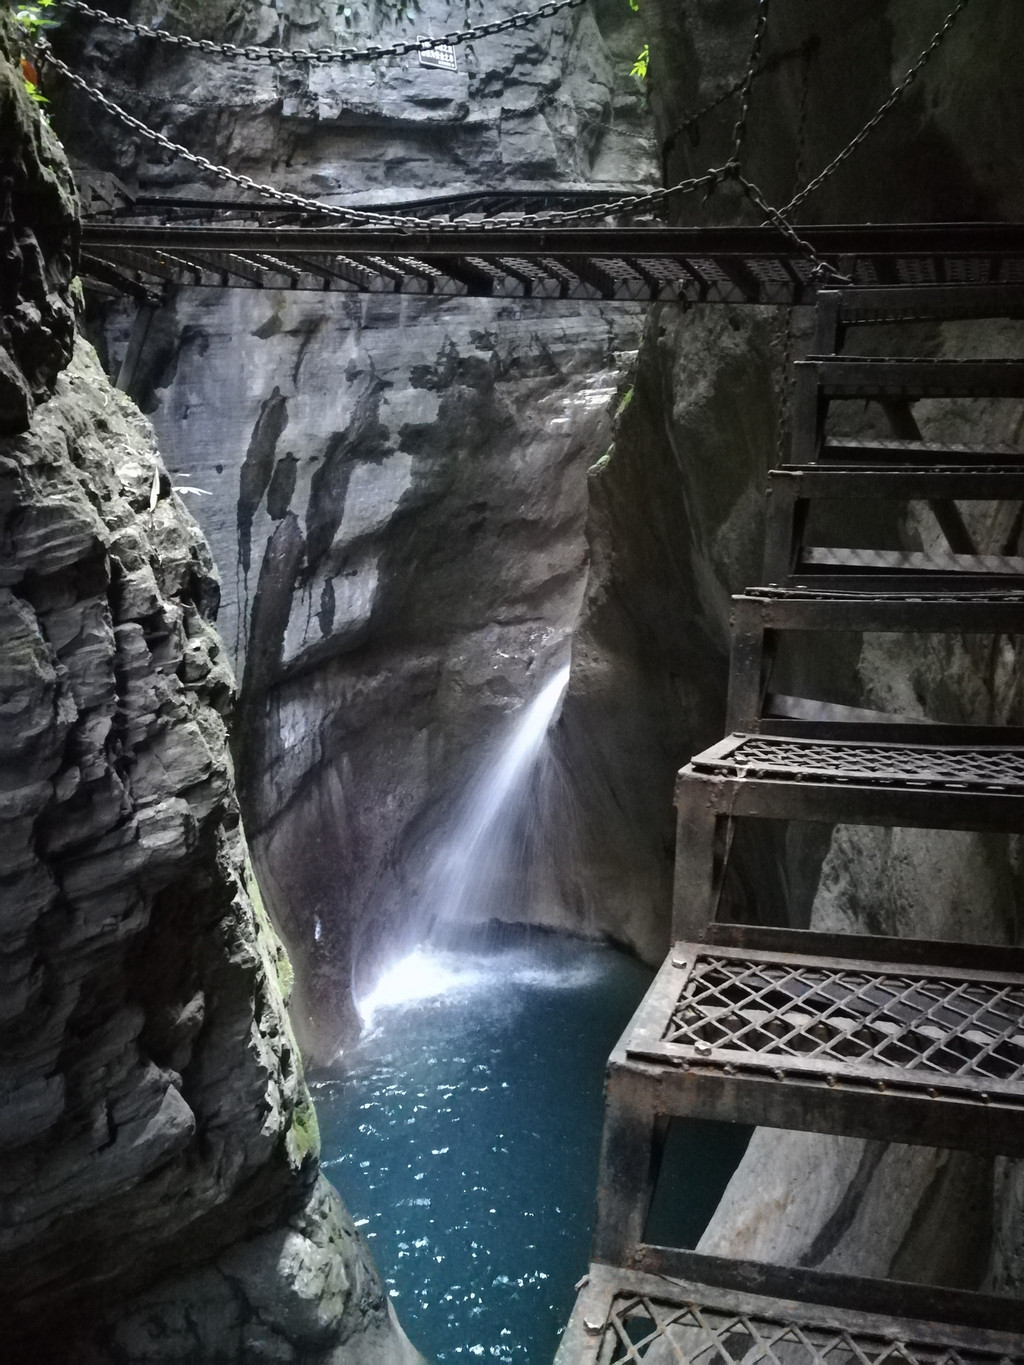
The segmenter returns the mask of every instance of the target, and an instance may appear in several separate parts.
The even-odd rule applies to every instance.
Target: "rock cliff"
[[[329,1059],[355,1026],[350,987],[406,923],[422,875],[465,782],[513,712],[567,654],[587,575],[587,471],[608,449],[610,412],[628,386],[643,323],[637,308],[500,300],[427,300],[182,290],[151,323],[131,388],[155,424],[173,477],[210,493],[195,503],[225,581],[220,623],[243,679],[235,739],[243,808],[260,880],[297,965],[296,1018],[306,1055]],[[600,185],[631,191],[656,177],[641,90],[628,73],[638,43],[629,7],[604,1],[458,48],[458,73],[421,68],[414,57],[370,67],[320,68],[305,76],[153,52],[153,43],[75,27],[60,39],[113,96],[204,154],[287,188],[342,203],[393,200],[476,187]],[[292,44],[343,43],[446,30],[518,10],[513,0],[485,7],[428,0],[405,22],[387,5],[339,14],[336,6],[288,5],[283,37]],[[91,158],[90,195],[109,194],[113,172],[136,193],[211,194],[186,162],[165,162],[104,118],[101,139],[75,149]],[[204,33],[266,42],[280,36],[276,10],[252,3],[201,15]],[[567,910],[553,894],[536,913],[595,930],[602,924],[584,867]],[[101,338],[113,370],[126,350],[127,326],[108,314]],[[633,919],[652,921],[664,866],[632,895],[643,904]],[[168,19],[198,33],[199,14],[172,5]],[[81,107],[56,100],[71,138]],[[629,868],[617,868],[616,893],[626,902]],[[150,19],[154,8],[135,4],[130,14]]]
[[[759,578],[762,484],[786,418],[785,361],[808,347],[808,320],[762,309],[652,310],[645,327],[627,310],[371,301],[326,311],[319,301],[181,294],[153,325],[132,384],[171,452],[172,475],[211,490],[198,505],[226,578],[227,637],[245,663],[239,758],[258,865],[299,960],[306,1042],[324,1056],[348,1023],[349,976],[366,940],[393,932],[421,861],[486,735],[572,640],[573,675],[558,729],[551,806],[562,852],[543,914],[568,926],[611,934],[654,961],[667,943],[675,768],[722,732],[730,593]],[[755,6],[747,0],[690,6],[642,0],[639,20],[605,0],[545,32],[478,45],[455,76],[397,66],[350,76],[229,75],[184,56],[162,66],[147,46],[105,32],[68,48],[124,102],[199,150],[287,187],[354,202],[477,185],[643,181],[658,167],[669,183],[727,158],[738,105],[726,95],[747,62]],[[864,1149],[864,1145],[758,1134],[706,1244],[718,1249],[968,1283],[1015,1284],[1018,1173],[954,1157]],[[799,210],[803,222],[1022,216],[1021,73],[1004,59],[1014,0],[963,8],[942,46],[880,127]],[[771,916],[940,936],[1015,938],[1022,891],[1014,841],[827,830],[798,841],[749,849],[731,896],[738,911],[754,886]],[[944,20],[945,3],[776,0],[753,92],[743,162],[772,203],[788,201],[863,125]],[[845,700],[933,715],[1020,716],[1020,666],[1011,646],[844,640],[822,676]],[[135,190],[208,193],[186,165],[163,160],[104,123],[95,196],[115,194],[114,174]],[[125,9],[240,39],[274,40],[283,22],[270,5],[159,6],[137,3]],[[927,354],[1022,353],[1019,328],[922,326],[864,342]],[[315,5],[288,7],[290,41],[348,40],[344,20]],[[728,183],[710,200],[675,203],[678,221],[759,220]],[[658,132],[653,160],[644,109],[624,73],[645,36],[651,44],[650,109]],[[113,368],[125,354],[129,320],[108,315],[101,336]],[[1019,439],[1019,411],[992,408],[981,419],[992,438]],[[368,8],[352,16],[353,35],[391,32],[386,14]],[[907,545],[924,544],[935,531],[915,513],[899,528]],[[453,9],[427,2],[415,24],[441,31]],[[785,1194],[796,1169],[812,1170],[802,1203]],[[611,436],[608,414],[631,383],[634,397]],[[964,1229],[960,1248],[933,1234],[937,1225]],[[951,430],[938,410],[921,413],[929,431]],[[610,452],[585,489],[582,471]]]
[[[0,22],[0,118],[8,161],[4,324],[5,434],[0,437],[0,812],[0,917],[4,941],[0,1019],[0,1298],[8,1358],[82,1362],[236,1360],[411,1362],[417,1358],[397,1327],[369,1254],[318,1167],[318,1130],[285,1006],[290,980],[289,962],[263,910],[241,833],[224,717],[233,697],[233,676],[212,624],[219,589],[207,543],[171,487],[145,418],[108,383],[88,345],[72,347],[73,190],[60,147],[25,95],[7,19]]]

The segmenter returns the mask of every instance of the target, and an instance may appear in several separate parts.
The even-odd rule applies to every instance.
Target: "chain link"
[[[753,83],[760,60],[760,55],[766,32],[770,4],[770,0],[758,0],[758,11],[753,40],[746,71],[740,87],[741,97],[741,108],[734,128],[732,158],[737,161],[746,133],[746,127],[751,104]]]
[[[45,36],[38,40],[37,49],[41,58],[120,122],[147,140],[217,178],[296,209],[356,225],[381,226],[413,230],[450,231],[467,227],[466,219],[434,218],[428,219],[335,206],[273,187],[219,165],[173,141],[128,113],[101,91],[87,82],[56,57]],[[628,213],[665,203],[672,195],[690,193],[717,184],[731,173],[731,167],[721,167],[666,187],[572,210],[556,210],[470,222],[475,230],[501,230],[542,226],[560,226]]]
[[[785,211],[774,208],[767,201],[760,189],[737,170],[736,179],[747,196],[769,222],[781,231],[804,256],[812,262],[813,268],[812,275],[820,283],[828,282],[835,284],[852,285],[854,281],[820,258],[808,242],[802,238],[784,216]]]
[[[833,160],[778,212],[782,215],[788,215],[834,173],[874,130],[918,76],[933,54],[941,44],[969,0],[958,0],[941,26],[898,85],[894,87],[890,94],[873,116]]]
[[[540,20],[585,4],[588,0],[548,0],[536,10],[519,12],[500,20],[491,21],[436,37],[426,37],[396,42],[387,46],[372,45],[365,48],[284,48],[253,45],[241,46],[183,35],[133,22],[92,7],[82,0],[59,0],[61,7],[142,38],[152,38],[179,47],[225,58],[268,62],[275,65],[283,63],[338,64],[375,61],[467,43],[479,38],[527,27]]]

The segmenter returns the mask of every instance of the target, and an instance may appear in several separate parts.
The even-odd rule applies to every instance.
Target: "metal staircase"
[[[593,1260],[557,1357],[557,1365],[693,1362],[726,1365],[1024,1360],[1024,1301],[748,1262],[651,1245],[643,1239],[669,1119],[691,1117],[1007,1155],[1024,1156],[1024,950],[719,922],[734,834],[747,821],[790,821],[1017,832],[1024,830],[1024,729],[940,723],[785,695],[771,687],[778,652],[822,632],[1024,633],[1024,559],[1013,552],[1020,537],[1019,514],[1001,545],[980,544],[964,501],[1024,501],[1024,449],[924,441],[913,414],[918,398],[1024,397],[1024,363],[1006,360],[940,360],[853,356],[841,349],[848,326],[884,318],[969,317],[1000,313],[998,301],[972,288],[828,291],[819,295],[814,355],[796,365],[791,463],[769,473],[764,584],[735,597],[726,738],[692,760],[680,773],[672,949],[609,1061]],[[887,417],[892,434],[881,439],[834,435],[834,409],[852,399],[872,399]],[[892,508],[912,502],[930,508],[934,532],[920,551],[868,541],[891,539]]]

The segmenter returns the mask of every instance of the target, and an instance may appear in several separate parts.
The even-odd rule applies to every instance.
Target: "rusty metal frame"
[[[590,1266],[559,1349],[554,1365],[626,1365],[646,1359],[675,1360],[691,1365],[741,1365],[741,1361],[769,1363],[783,1358],[789,1365],[877,1365],[897,1361],[907,1365],[1005,1365],[1024,1359],[1024,1305],[1007,1298],[736,1261],[645,1246],[626,1268],[595,1262]],[[627,1326],[629,1319],[646,1318],[653,1328],[645,1339]],[[652,1354],[658,1342],[671,1354]]]
[[[241,285],[248,288],[323,289],[324,272],[307,273],[298,259],[291,275],[265,263],[320,256],[372,264],[374,282],[354,285],[372,292],[461,294],[645,301],[801,304],[813,302],[819,284],[791,240],[772,227],[567,226],[503,227],[493,218],[486,228],[472,223],[426,226],[327,227],[279,219],[277,224],[264,220],[247,226],[234,220],[214,223],[86,222],[82,230],[83,265],[87,273],[97,259],[129,284]],[[879,265],[928,261],[933,272],[948,277],[971,273],[986,277],[984,285],[948,284],[952,293],[999,286],[1008,262],[1024,263],[1024,225],[943,224],[921,225],[811,227],[802,231],[819,258],[841,265],[867,284],[877,276]],[[513,268],[516,261],[530,264],[529,280]],[[472,262],[489,262],[495,273],[479,267]]]
[[[1012,1070],[1024,1065],[1024,1005],[1018,1032],[1014,1013],[1024,997],[1024,951],[982,946],[965,947],[956,961],[958,945],[713,925],[705,942],[677,942],[611,1055],[608,1066],[594,1246],[595,1259],[623,1265],[643,1241],[668,1118],[689,1117],[1009,1155],[1024,1155],[1024,1089],[1017,1078],[983,1074],[996,1046],[1013,1052]],[[726,1038],[703,1044],[698,1036],[681,1042],[674,1021],[700,997],[695,971],[724,968],[806,984],[807,990],[791,989],[786,1006],[776,1010],[781,1042],[769,1038],[758,1008],[734,1033],[757,1029],[759,1047],[735,1046]],[[920,1060],[918,1066],[877,1055],[847,1059],[833,1053],[842,1043],[847,1014],[852,1014],[850,1039],[876,1033],[883,1049],[895,1029],[895,1048]],[[961,1071],[927,1062],[945,1047],[965,1052]],[[1001,1010],[1010,1022],[999,1036],[988,1020]],[[974,1012],[965,1024],[961,1000],[970,998]],[[832,1003],[816,1013],[812,1005],[819,995]],[[788,1040],[799,1036],[807,1046],[803,1051]],[[854,989],[832,984],[859,980]]]

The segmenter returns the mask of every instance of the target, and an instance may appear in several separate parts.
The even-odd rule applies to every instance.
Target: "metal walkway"
[[[772,685],[783,645],[797,649],[820,632],[952,632],[1024,635],[1024,557],[1018,555],[1024,495],[1024,448],[926,442],[912,404],[1024,395],[1024,365],[1015,361],[946,361],[848,355],[841,349],[849,326],[881,317],[963,317],[1016,304],[983,290],[915,289],[823,292],[818,296],[816,355],[797,365],[791,464],[769,472],[764,583],[735,597],[726,738],[692,759],[679,776],[673,949],[610,1059],[592,1264],[559,1351],[556,1365],[620,1365],[644,1361],[715,1365],[783,1361],[788,1365],[869,1365],[893,1360],[961,1365],[1024,1360],[1024,1301],[725,1259],[650,1245],[644,1232],[669,1120],[696,1117],[994,1154],[1024,1155],[1024,949],[729,924],[728,872],[736,829],[746,821],[796,821],[1020,832],[1024,827],[1024,728],[944,724],[781,694]],[[884,416],[892,433],[880,439],[841,437],[833,430],[836,405],[868,399]],[[934,519],[929,552],[892,548],[892,507],[912,503]],[[1006,505],[1001,544],[978,543],[980,520],[963,516],[960,503],[972,499]]]
[[[973,285],[1019,294],[1024,290],[1024,226],[969,224],[797,228],[814,253],[810,256],[774,227],[690,228],[659,226],[504,226],[498,206],[477,195],[480,222],[438,219],[436,226],[324,227],[264,214],[258,223],[242,224],[229,212],[227,221],[200,224],[175,221],[196,204],[153,203],[163,221],[87,221],[82,229],[81,272],[87,288],[154,300],[169,286],[232,287],[285,290],[511,298],[795,305],[813,302],[823,282],[814,257],[868,291],[880,286]],[[898,305],[898,290],[877,307]],[[1020,299],[1009,305],[1024,313]]]

